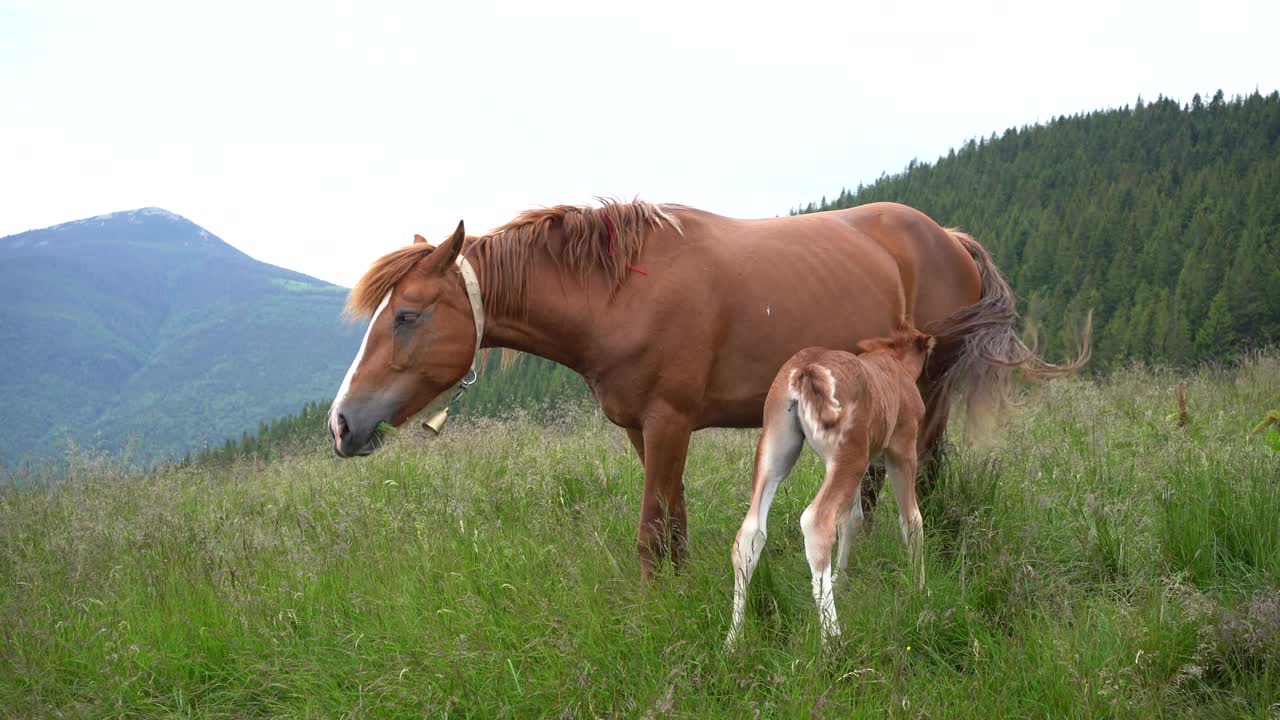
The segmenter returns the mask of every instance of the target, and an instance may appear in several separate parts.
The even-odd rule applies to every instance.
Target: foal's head
[[[477,339],[471,306],[461,274],[455,264],[465,239],[464,225],[460,222],[453,236],[436,248],[417,235],[414,244],[389,253],[375,262],[349,295],[347,313],[371,318],[367,333],[332,405],[328,424],[338,456],[368,455],[375,448],[376,428],[384,422],[399,426],[464,377],[471,365]]]
[[[929,355],[937,342],[934,337],[912,328],[898,330],[888,337],[874,338],[858,342],[854,347],[859,355],[879,351],[887,352],[897,358],[913,378],[919,378]]]

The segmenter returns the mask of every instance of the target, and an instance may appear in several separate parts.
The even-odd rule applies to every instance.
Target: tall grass
[[[321,448],[274,462],[179,468],[144,476],[123,475],[100,463],[83,464],[61,485],[0,489],[0,716],[15,717],[1056,717],[1275,717],[1280,695],[1280,453],[1245,433],[1280,402],[1280,356],[1264,355],[1186,376],[1134,367],[1095,381],[1068,378],[1032,389],[994,448],[954,452],[924,506],[929,592],[913,592],[888,493],[836,593],[844,638],[824,649],[819,641],[798,519],[822,475],[808,450],[774,503],[769,546],[754,582],[745,636],[735,653],[721,652],[732,587],[729,547],[746,508],[754,432],[712,431],[696,435],[686,474],[692,557],[686,570],[641,587],[634,547],[643,473],[623,434],[587,407],[546,423],[521,417],[456,423],[437,440],[403,432],[379,454],[356,462],[332,459]],[[1187,381],[1192,423],[1183,429],[1167,420],[1178,381]]]

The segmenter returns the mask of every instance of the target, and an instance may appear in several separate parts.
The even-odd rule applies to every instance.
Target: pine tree
[[[1195,347],[1197,356],[1202,359],[1223,355],[1234,348],[1235,334],[1233,330],[1225,292],[1219,292],[1214,298],[1210,305],[1207,316],[1196,335]]]

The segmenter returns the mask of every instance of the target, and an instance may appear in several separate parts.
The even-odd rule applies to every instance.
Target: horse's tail
[[[834,396],[834,380],[828,370],[816,364],[806,364],[798,369],[792,376],[790,382],[791,397],[800,405],[802,412],[811,413],[810,417],[816,418],[823,428],[833,427],[838,422],[842,404]]]
[[[987,251],[972,236],[954,229],[947,229],[948,233],[964,247],[976,264],[981,281],[981,295],[979,301],[924,329],[937,337],[940,346],[948,348],[951,361],[941,376],[936,390],[950,396],[954,393],[965,401],[970,422],[985,425],[986,421],[1005,407],[1009,399],[1009,381],[1012,370],[1019,370],[1029,377],[1044,378],[1073,372],[1085,365],[1090,356],[1092,312],[1086,317],[1079,352],[1074,359],[1062,364],[1048,363],[1037,355],[1034,340],[1029,347],[1014,330],[1018,316],[1014,294]]]

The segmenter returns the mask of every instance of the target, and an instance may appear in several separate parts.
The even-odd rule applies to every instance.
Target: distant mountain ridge
[[[8,431],[0,435],[0,464],[47,456],[70,440],[112,451],[122,450],[132,437],[143,460],[175,455],[255,428],[259,422],[297,410],[304,403],[331,394],[354,353],[359,330],[344,325],[339,317],[346,289],[251,258],[182,216],[157,208],[144,208],[94,217],[0,238],[0,422]]]

